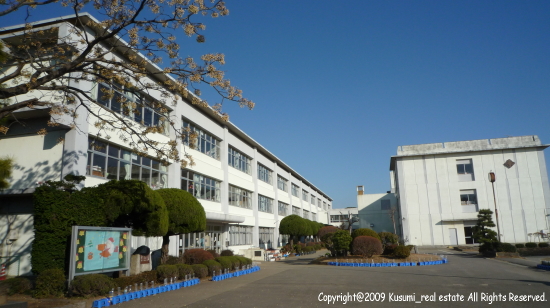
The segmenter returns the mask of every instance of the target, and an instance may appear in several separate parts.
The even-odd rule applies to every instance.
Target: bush
[[[383,255],[389,255],[387,256],[393,255],[395,248],[398,247],[398,244],[389,244],[384,247]]]
[[[241,266],[248,265],[252,264],[252,260],[248,258],[241,256],[234,256],[236,259],[240,261]]]
[[[302,246],[298,244],[297,244],[295,245],[294,246],[294,251],[299,254],[302,253]]]
[[[163,264],[170,265],[176,265],[180,263],[180,259],[178,257],[172,256],[168,256],[168,257],[165,263]]]
[[[183,264],[176,264],[176,266],[178,270],[178,278],[181,279],[185,279],[186,274],[187,275],[191,275],[194,273],[193,269],[191,265]]]
[[[410,249],[406,246],[396,246],[393,252],[393,256],[397,258],[406,258],[410,256]]]
[[[203,249],[189,249],[184,252],[183,256],[183,260],[185,264],[193,265],[194,264],[202,264],[204,261],[209,260],[214,260],[214,256],[209,252]]]
[[[352,238],[354,239],[359,236],[370,236],[380,240],[380,237],[377,232],[369,228],[360,228],[355,230],[354,230],[351,235]]]
[[[526,248],[535,248],[537,247],[537,243],[531,242],[527,243],[525,245]]]
[[[515,244],[515,247],[518,248],[525,248],[525,245],[523,244]]]
[[[65,291],[66,287],[66,279],[64,273],[62,269],[57,268],[55,269],[47,269],[41,272],[37,277],[35,290],[33,296],[37,298],[52,297],[59,297],[63,295]]]
[[[165,264],[163,265],[159,265],[156,269],[157,273],[158,281],[162,282],[164,279],[168,279],[168,280],[173,277],[178,277],[179,275],[179,271],[176,265],[171,265]]]
[[[513,253],[517,252],[517,250],[515,246],[509,243],[500,243],[500,244],[497,248],[497,252],[508,252]]]
[[[353,241],[352,246],[353,248],[352,253],[355,255],[360,255],[364,257],[370,258],[374,255],[380,255],[383,251],[382,245],[380,240],[376,238],[369,236],[357,236]]]
[[[195,276],[196,277],[200,279],[204,278],[208,276],[208,267],[203,264],[194,264],[190,266],[192,266]]]
[[[221,256],[217,253],[217,251],[215,250],[206,250],[210,253],[211,253],[214,258]]]
[[[237,258],[234,256],[230,256],[227,258],[231,261],[232,265],[231,269],[234,270],[238,270],[241,265],[241,261]]]
[[[143,272],[137,275],[129,276],[124,276],[113,279],[116,286],[116,287],[125,288],[126,286],[130,286],[135,284],[135,283],[139,284],[140,283],[149,283],[152,281],[157,281],[157,271],[155,270],[151,270],[153,271],[149,271]]]
[[[207,260],[202,263],[208,268],[208,275],[213,277],[214,276],[214,272],[218,274],[221,274],[222,266],[218,261],[214,260]]]
[[[337,253],[339,252],[345,254],[343,255],[347,255],[347,251],[348,251],[352,242],[352,238],[347,230],[340,230],[334,233],[333,234],[332,239],[334,252]]]
[[[91,274],[87,275],[76,276],[71,285],[70,289],[73,296],[86,297],[84,298],[95,296],[103,296],[108,295],[110,290],[116,287],[116,284],[113,279],[105,275],[101,274]]]
[[[7,288],[7,294],[9,295],[20,294],[25,294],[29,293],[33,286],[31,280],[25,277],[14,277],[16,278],[11,278],[6,280],[4,283],[6,284]]]
[[[234,254],[232,250],[223,250],[222,252],[221,250],[220,256],[234,256]]]
[[[415,246],[413,245],[407,245],[405,246],[410,249],[409,250],[411,253],[412,251],[413,250]]]
[[[382,244],[384,247],[389,244],[398,244],[399,240],[399,238],[396,234],[389,232],[380,232],[378,234],[382,243]]]
[[[538,247],[540,248],[544,248],[549,247],[549,244],[545,242],[540,242],[542,243],[538,243]]]
[[[230,256],[222,256],[224,257],[220,257],[216,258],[216,261],[220,263],[222,269],[231,268],[233,267],[232,261]]]

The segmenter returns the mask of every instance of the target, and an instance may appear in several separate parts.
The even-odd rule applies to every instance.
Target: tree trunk
[[[160,264],[165,264],[168,259],[169,255],[169,248],[170,238],[168,235],[164,235],[163,238],[162,246],[161,251],[161,255]]]

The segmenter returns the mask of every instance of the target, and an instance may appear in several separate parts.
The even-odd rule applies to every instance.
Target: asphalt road
[[[117,305],[118,308],[141,307],[338,307],[469,307],[550,307],[550,271],[539,270],[529,266],[537,264],[536,260],[527,260],[530,264],[520,264],[499,260],[482,258],[473,254],[443,250],[423,251],[448,255],[449,264],[418,267],[365,268],[340,267],[308,264],[314,256],[306,256],[291,258],[282,262],[263,262],[259,272],[218,282],[204,281],[198,285]],[[544,301],[535,301],[527,295],[544,296]]]

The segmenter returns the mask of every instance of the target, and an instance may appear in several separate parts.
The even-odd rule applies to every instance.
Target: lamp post
[[[491,171],[490,171],[488,175],[490,181],[492,185],[493,194],[495,209],[496,221],[497,229],[498,241],[501,242],[501,237],[499,225],[498,211],[496,201],[494,186],[494,182],[496,181],[495,173]]]

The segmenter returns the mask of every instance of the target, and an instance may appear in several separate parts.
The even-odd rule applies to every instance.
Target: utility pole
[[[489,173],[489,181],[491,182],[492,186],[494,202],[495,209],[496,221],[497,229],[498,241],[501,242],[501,237],[499,225],[498,211],[497,207],[495,194],[494,183],[496,180],[495,172],[494,174],[491,170]]]

